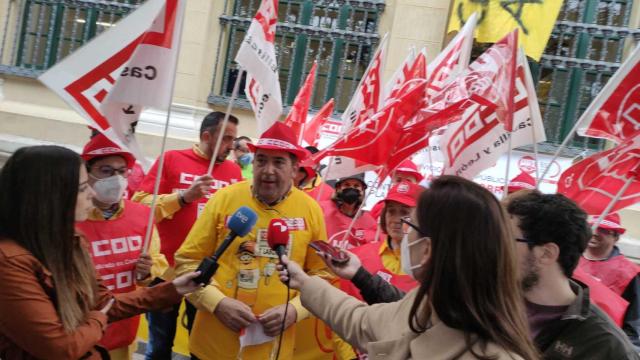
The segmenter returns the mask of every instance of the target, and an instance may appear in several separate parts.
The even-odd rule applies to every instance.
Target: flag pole
[[[432,180],[435,176],[433,162],[431,148],[430,142],[431,138],[429,138],[428,143],[428,149],[427,154],[428,152],[428,158],[430,169]]]
[[[536,126],[535,121],[532,120],[532,137],[534,153],[535,171],[536,187],[539,185],[536,185],[540,182],[539,171],[539,155],[537,143]]]
[[[177,58],[176,60],[176,67],[172,78],[168,109],[165,121],[159,159],[153,191],[152,200],[150,206],[150,211],[143,243],[142,254],[148,254],[151,236],[154,228],[155,210],[156,209],[161,177],[164,165],[164,153],[165,153],[169,127],[172,110],[172,106],[175,89],[175,85],[177,74]],[[181,38],[183,33],[185,16],[186,0],[184,0],[182,11],[181,10],[182,21],[180,21],[180,28],[179,33]],[[176,57],[178,57],[181,51],[182,39],[180,38],[177,42]]]
[[[239,92],[239,87],[244,70],[238,65],[238,75],[234,84],[231,97],[228,102],[225,114],[224,119],[220,128],[218,136],[210,162],[208,167],[207,174],[211,176],[213,171],[216,159],[218,155],[222,140],[226,129],[233,105],[236,99]]]
[[[512,153],[512,137],[513,133],[512,132],[508,132],[509,136],[508,147],[508,156],[506,166],[505,174],[505,178],[502,198],[504,199],[507,195],[508,191],[509,175],[509,171]]]
[[[603,212],[599,217],[592,227],[592,232],[595,232],[600,224],[603,220],[611,211],[615,205],[624,194],[628,188],[633,182],[637,177],[640,170],[640,165],[633,170],[629,171],[629,177],[625,183],[615,196],[607,206]]]
[[[543,182],[554,161],[558,158],[561,151],[566,147],[568,143],[573,137],[577,131],[577,130],[581,124],[581,120],[578,120],[570,132],[563,141],[558,147],[552,158],[549,162],[544,171],[536,185],[536,189],[539,189],[539,185]]]
[[[350,236],[351,231],[363,208],[370,195],[373,193],[374,189],[378,188],[379,184],[382,184],[382,181],[380,181],[380,177],[385,166],[381,166],[379,170],[376,173],[376,182],[367,193],[362,201],[350,223],[346,233],[344,234],[342,240],[341,238],[341,243],[344,243],[348,236]]]

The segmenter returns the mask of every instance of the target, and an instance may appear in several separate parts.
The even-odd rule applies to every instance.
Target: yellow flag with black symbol
[[[464,23],[475,11],[479,14],[475,37],[478,42],[495,43],[518,26],[520,35],[519,42],[524,49],[526,54],[538,62],[543,52],[550,36],[562,4],[562,0],[454,0],[451,16],[449,21],[448,32],[460,30]]]

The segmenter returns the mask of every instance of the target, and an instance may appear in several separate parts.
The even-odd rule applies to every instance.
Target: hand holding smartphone
[[[331,245],[324,241],[313,241],[308,245],[318,252],[322,252],[328,255],[331,259],[331,260],[337,264],[345,264],[350,260],[349,256],[340,249]]]

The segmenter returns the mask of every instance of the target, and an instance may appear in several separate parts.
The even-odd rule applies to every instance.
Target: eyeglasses
[[[613,230],[602,228],[598,227],[596,231],[600,235],[608,236],[616,234],[617,233]]]
[[[424,235],[419,228],[419,227],[411,222],[409,217],[405,217],[400,220],[402,224],[402,230],[404,234],[408,234],[411,229],[415,230],[418,234]]]
[[[131,169],[126,167],[116,168],[108,165],[104,165],[99,167],[94,167],[96,177],[101,178],[105,178],[113,176],[117,174],[126,178],[130,175]]]
[[[515,238],[516,242],[517,242],[525,243],[529,245],[534,245],[535,243],[531,240],[524,238]]]

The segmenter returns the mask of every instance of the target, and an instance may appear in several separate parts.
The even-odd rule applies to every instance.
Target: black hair
[[[238,148],[240,141],[248,141],[246,142],[252,143],[252,141],[249,137],[245,136],[240,136],[234,139],[234,143],[233,148],[236,149]]]
[[[531,241],[530,247],[551,242],[556,244],[560,250],[558,261],[566,277],[571,277],[579,261],[580,256],[584,252],[591,237],[591,232],[588,222],[588,216],[575,202],[560,194],[543,194],[536,191],[525,195],[514,198],[507,206],[507,210],[510,214],[518,217],[520,221],[519,227],[527,240]]]
[[[317,147],[313,146],[306,146],[305,149],[309,151],[311,154],[315,154],[319,152],[319,149]]]
[[[202,122],[200,129],[200,136],[205,132],[212,132],[216,130],[220,124],[224,121],[225,113],[216,111],[217,112],[212,112],[206,115]],[[231,124],[238,125],[240,120],[234,116],[230,114],[228,120]]]

